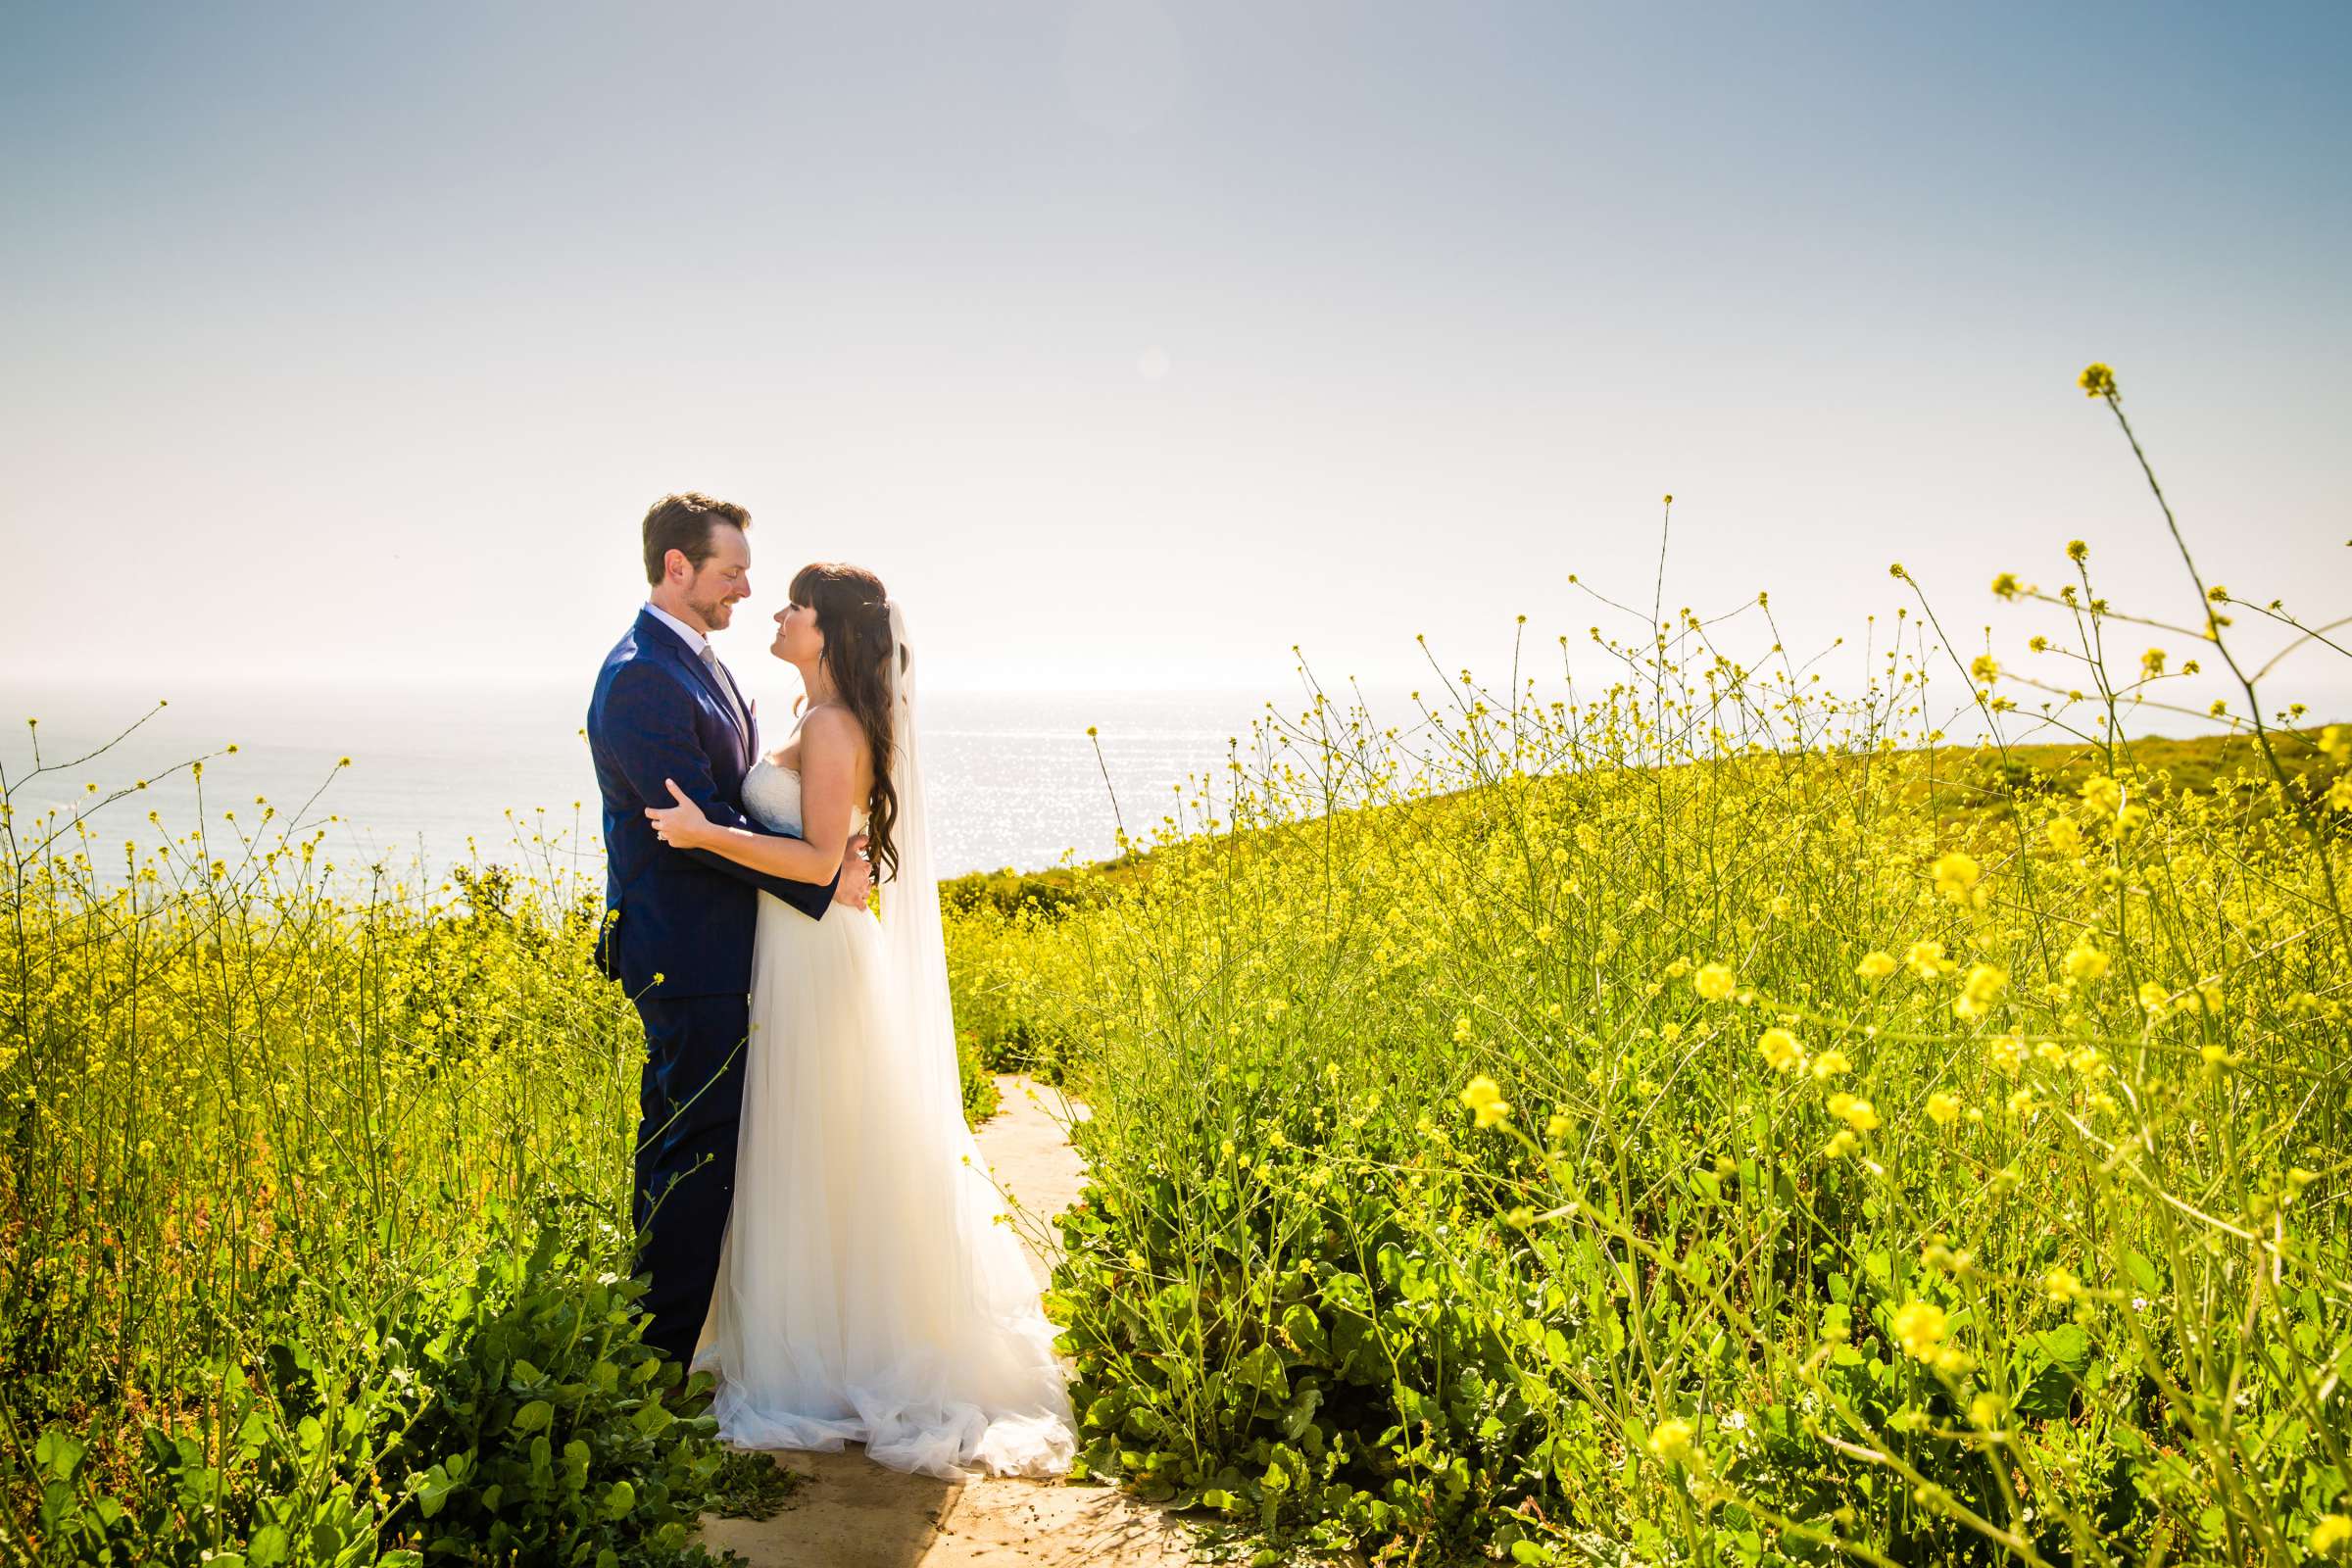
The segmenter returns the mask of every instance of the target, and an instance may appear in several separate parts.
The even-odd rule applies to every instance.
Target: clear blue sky
[[[1791,643],[1808,650],[1901,602],[1885,566],[1905,560],[1957,629],[1991,621],[2005,661],[2043,623],[1996,610],[1984,587],[1996,568],[2057,582],[2064,539],[2084,536],[2117,601],[2184,619],[2194,612],[2125,447],[2071,381],[2085,361],[2110,361],[2212,576],[2327,618],[2352,608],[2345,365],[2352,364],[2352,7],[2177,5],[1006,4],[979,6],[16,6],[0,24],[0,515],[10,571],[0,671],[69,656],[93,674],[391,678],[466,669],[582,679],[637,601],[634,519],[663,489],[706,487],[752,506],[760,609],[811,555],[869,561],[911,605],[956,684],[1189,686],[1278,681],[1298,642],[1330,672],[1409,672],[1413,636],[1490,665],[1519,612],[1546,634],[1592,623],[1569,571],[1647,604],[1661,491],[1678,495],[1666,600],[1717,612],[1768,588]]]

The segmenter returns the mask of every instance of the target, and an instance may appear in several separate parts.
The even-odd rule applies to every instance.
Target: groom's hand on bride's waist
[[[867,906],[872,884],[872,866],[866,856],[868,840],[864,834],[853,836],[847,845],[840,878],[834,894],[836,904],[861,908]]]

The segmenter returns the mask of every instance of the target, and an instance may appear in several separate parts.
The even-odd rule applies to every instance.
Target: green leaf
[[[1241,1358],[1233,1370],[1237,1382],[1276,1400],[1286,1400],[1289,1393],[1288,1383],[1280,1352],[1270,1344],[1260,1344]]]
[[[623,1519],[635,1508],[635,1490],[627,1480],[615,1480],[603,1498],[601,1506],[605,1517],[609,1520],[617,1521]]]
[[[285,1530],[272,1522],[256,1532],[248,1543],[247,1557],[253,1568],[270,1568],[287,1560],[290,1548],[289,1539]]]
[[[57,1479],[63,1481],[73,1480],[86,1450],[86,1446],[64,1430],[52,1429],[43,1433],[36,1443],[35,1451],[36,1463]]]
[[[551,1424],[555,1409],[549,1400],[535,1399],[520,1407],[513,1420],[513,1430],[519,1433],[540,1432]]]

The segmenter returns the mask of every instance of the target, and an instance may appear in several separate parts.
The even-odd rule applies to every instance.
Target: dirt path
[[[784,1511],[770,1520],[709,1519],[701,1537],[712,1549],[734,1549],[757,1568],[1067,1568],[1097,1564],[1122,1568],[1172,1568],[1192,1562],[1187,1534],[1157,1511],[1102,1487],[988,1478],[960,1486],[875,1465],[855,1446],[838,1454],[794,1452],[778,1460],[809,1477]],[[1057,1091],[1019,1077],[999,1077],[1003,1108],[976,1136],[1000,1183],[1040,1219],[1068,1205],[1080,1192],[1082,1164],[1059,1131],[1070,1111]],[[1031,1265],[1043,1288],[1051,1260],[1032,1252]]]

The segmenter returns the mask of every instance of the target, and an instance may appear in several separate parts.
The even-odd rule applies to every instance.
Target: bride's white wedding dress
[[[855,1440],[879,1463],[955,1480],[977,1473],[1043,1475],[1066,1472],[1075,1449],[1066,1388],[1034,1279],[962,1113],[928,846],[901,838],[903,880],[883,884],[884,919],[843,906],[814,921],[768,895],[760,898],[736,1186],[716,1291],[695,1367],[718,1374],[713,1409],[723,1438],[742,1447],[836,1450]],[[745,810],[768,829],[798,833],[802,818],[799,774],[761,760],[743,783]],[[910,804],[902,780],[902,822],[922,838],[919,792]]]

